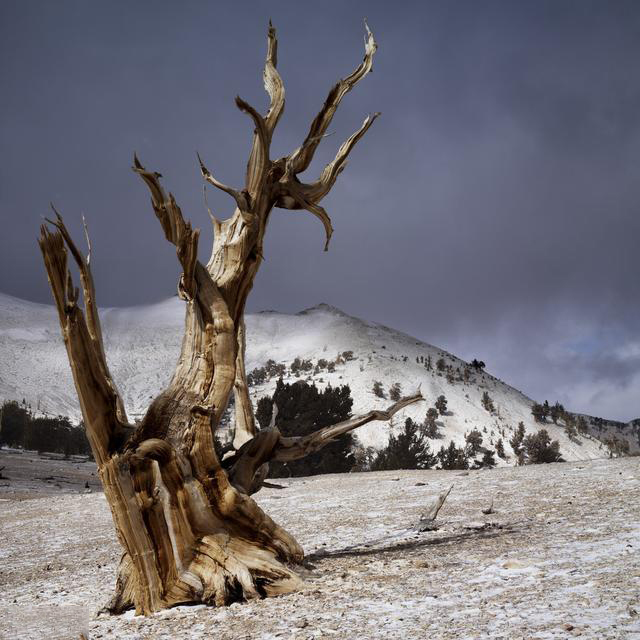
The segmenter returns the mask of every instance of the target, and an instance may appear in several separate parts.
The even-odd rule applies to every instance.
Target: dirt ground
[[[220,640],[333,638],[346,639],[481,638],[640,638],[640,457],[467,472],[411,471],[321,476],[287,480],[285,489],[265,489],[256,496],[262,507],[297,537],[307,551],[306,588],[296,594],[217,609],[202,606],[177,608],[149,617],[96,615],[112,591],[120,551],[107,506],[90,462],[43,459],[36,454],[0,452],[0,466],[6,479],[0,479],[0,637],[26,639],[101,638],[134,639],[215,638]],[[453,484],[453,489],[438,518],[440,529],[419,534],[414,527],[437,495]],[[494,513],[483,514],[493,499]]]

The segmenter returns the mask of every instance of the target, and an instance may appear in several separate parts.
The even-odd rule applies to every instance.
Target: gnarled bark
[[[351,150],[377,117],[370,117],[342,146],[316,182],[304,185],[296,176],[308,166],[344,95],[370,71],[376,45],[368,26],[364,61],[354,71],[331,90],[302,145],[289,156],[273,161],[269,156],[272,135],[284,108],[284,87],[277,70],[276,32],[270,24],[263,82],[271,100],[266,116],[238,97],[235,105],[250,117],[255,130],[244,185],[240,190],[221,183],[199,159],[204,181],[231,195],[236,206],[230,218],[220,221],[212,215],[214,234],[212,254],[206,265],[198,260],[199,232],[184,218],[175,198],[162,187],[159,173],[147,170],[135,156],[133,169],[150,189],[152,207],[167,240],[174,245],[182,271],[177,290],[186,305],[185,331],[179,358],[170,384],[154,399],[140,424],[129,425],[121,398],[107,367],[89,259],[76,247],[59,214],[52,224],[55,230],[42,226],[40,244],[57,309],[88,436],[124,553],[110,610],[116,613],[132,606],[142,615],[180,603],[226,604],[230,601],[284,593],[299,588],[301,581],[290,567],[303,561],[301,545],[259,508],[249,495],[261,486],[269,460],[292,460],[317,450],[335,437],[372,420],[387,420],[398,410],[422,396],[407,397],[384,412],[374,411],[303,438],[283,438],[275,428],[257,433],[244,372],[244,308],[261,260],[264,235],[272,208],[306,209],[323,221],[328,243],[332,230],[330,218],[319,203],[333,185]],[[232,393],[236,394],[236,455],[223,465],[216,453],[213,437]],[[84,302],[83,310],[66,261],[69,252],[79,269]]]

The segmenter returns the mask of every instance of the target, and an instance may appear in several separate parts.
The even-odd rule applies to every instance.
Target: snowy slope
[[[420,388],[427,401],[412,406],[397,416],[392,427],[398,429],[408,415],[422,422],[427,409],[443,393],[448,401],[448,414],[438,419],[444,438],[433,442],[436,448],[452,439],[462,445],[465,433],[476,427],[483,432],[484,446],[491,445],[502,435],[508,455],[511,430],[522,420],[528,433],[539,428],[530,414],[531,399],[487,373],[472,373],[469,381],[450,381],[436,370],[435,364],[440,357],[455,371],[463,372],[466,363],[452,355],[400,332],[352,317],[328,305],[319,305],[294,315],[266,312],[247,315],[247,371],[261,367],[270,359],[288,366],[285,380],[296,381],[289,367],[294,358],[335,361],[338,354],[352,350],[354,359],[336,364],[335,371],[302,374],[301,379],[313,379],[319,386],[349,384],[354,400],[353,413],[386,407],[391,401],[376,397],[372,391],[373,381],[380,381],[386,392],[393,383],[400,383],[404,396]],[[36,411],[80,419],[80,414],[55,310],[52,306],[35,304],[0,294],[0,399],[24,399]],[[140,417],[151,400],[169,380],[179,352],[183,322],[183,303],[175,297],[157,304],[124,309],[106,308],[101,313],[108,361],[131,418]],[[565,459],[589,459],[606,456],[607,449],[593,437],[569,439],[561,426],[549,424],[544,426],[559,443]],[[364,446],[382,447],[388,439],[389,424],[377,422],[361,427],[356,434]],[[251,389],[254,399],[271,393],[276,383],[275,377]],[[637,424],[615,429],[617,434],[627,434],[637,450]],[[497,408],[493,416],[482,407],[481,397],[486,390]],[[434,366],[429,372],[421,361],[429,357]]]

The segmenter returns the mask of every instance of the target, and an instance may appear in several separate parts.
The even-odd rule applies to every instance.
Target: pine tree
[[[0,445],[6,445],[12,447],[20,447],[24,446],[24,435],[27,429],[27,426],[31,419],[31,415],[27,408],[25,402],[21,405],[16,401],[5,401],[0,410]]]
[[[534,403],[531,408],[531,412],[536,422],[544,422],[546,417],[545,412],[543,405],[538,403]]]
[[[397,382],[392,384],[389,390],[389,398],[395,402],[399,401],[402,396],[401,384]]]
[[[443,445],[437,455],[440,466],[441,469],[448,470],[461,470],[468,469],[468,458],[464,448],[458,448],[452,440],[446,449]]]
[[[564,414],[565,428],[564,426],[565,434],[570,438],[575,438],[577,435],[576,422],[575,418],[572,413],[565,412]]]
[[[296,357],[290,366],[290,369],[293,375],[297,377],[299,376],[301,371],[302,363],[301,359],[298,357]]]
[[[404,430],[396,436],[391,434],[387,447],[379,452],[374,459],[371,466],[371,470],[422,469],[427,469],[433,467],[437,459],[431,452],[429,443],[420,432],[420,427],[410,418],[406,418]]]
[[[582,416],[578,416],[577,423],[577,428],[578,432],[584,435],[588,432],[588,425],[586,419]]]
[[[373,391],[374,395],[380,398],[386,398],[382,384],[380,381],[374,381],[373,386]]]
[[[558,420],[563,417],[564,413],[564,409],[563,405],[558,402],[556,402],[553,407],[550,408],[550,416],[554,424],[557,424]]]
[[[470,456],[474,456],[479,450],[482,444],[483,440],[482,434],[476,429],[474,429],[465,436],[465,438]]]
[[[487,391],[484,391],[481,402],[484,409],[490,413],[492,413],[495,411],[495,407],[493,401]]]
[[[484,453],[480,464],[482,468],[486,468],[490,469],[495,467],[497,463],[496,463],[494,455],[494,451],[490,449],[486,449]]]
[[[444,395],[440,395],[437,399],[435,403],[435,407],[438,411],[441,416],[445,415],[447,411],[447,401],[445,396]]]
[[[528,463],[532,464],[549,463],[561,461],[559,446],[558,440],[552,441],[546,429],[540,429],[537,433],[528,435],[524,438],[523,445],[524,452]]]
[[[495,449],[497,454],[500,458],[505,459],[506,457],[504,446],[502,438],[498,439],[495,445]]]
[[[272,398],[266,396],[259,399],[256,406],[256,417],[261,429],[265,429],[269,427],[272,418],[273,406]],[[278,381],[282,383],[282,378]]]
[[[522,447],[525,436],[525,427],[523,422],[519,422],[516,429],[515,433],[509,442],[516,456],[519,456],[522,451]]]
[[[290,385],[279,378],[271,402],[277,404],[278,410],[276,425],[283,436],[301,436],[315,431],[320,428],[343,421],[350,417],[353,402],[349,386],[334,387],[329,386],[321,392],[316,387],[301,380]],[[350,432],[341,436],[318,452],[310,455],[303,459],[287,463],[271,462],[270,467],[270,477],[303,476],[324,473],[336,473],[349,471],[352,465],[351,452],[355,439]]]
[[[424,422],[424,433],[426,437],[432,439],[436,439],[440,437],[440,435],[436,421],[439,414],[437,409],[432,407],[427,410]]]

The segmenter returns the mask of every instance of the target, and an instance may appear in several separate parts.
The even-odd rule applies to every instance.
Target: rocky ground
[[[306,589],[293,595],[222,608],[180,607],[149,617],[96,615],[111,592],[120,551],[103,495],[99,492],[90,462],[43,459],[35,454],[0,452],[0,466],[6,479],[0,479],[0,638],[100,638],[137,639],[210,638],[227,639],[280,638],[401,639],[422,638],[640,638],[640,458],[631,458],[465,472],[411,471],[323,476],[286,480],[287,489],[265,489],[257,495],[262,507],[296,536],[307,550]],[[453,484],[453,489],[438,518],[440,529],[419,534],[414,527],[437,495]],[[494,500],[494,513],[482,513]]]

